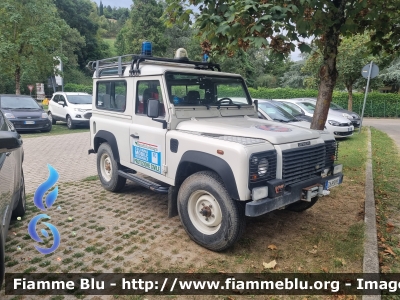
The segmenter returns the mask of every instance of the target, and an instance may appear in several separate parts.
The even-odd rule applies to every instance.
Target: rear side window
[[[96,107],[100,109],[124,112],[126,108],[126,94],[127,90],[126,81],[97,81],[96,103]]]

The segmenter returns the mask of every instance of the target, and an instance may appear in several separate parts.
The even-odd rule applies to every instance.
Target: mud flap
[[[174,186],[170,186],[168,190],[168,218],[172,218],[176,216],[178,216],[177,199],[178,191],[179,191],[179,187]]]

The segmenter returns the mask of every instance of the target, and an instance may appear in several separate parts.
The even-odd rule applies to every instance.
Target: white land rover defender
[[[91,145],[89,153],[97,153],[97,168],[101,183],[105,189],[115,192],[120,191],[128,179],[156,192],[168,194],[168,217],[179,215],[182,223],[189,236],[198,244],[215,251],[221,251],[233,245],[244,230],[245,216],[255,217],[282,208],[299,212],[310,208],[330,188],[342,183],[342,165],[334,165],[337,154],[337,144],[331,134],[257,118],[257,101],[253,102],[243,79],[240,75],[221,72],[218,64],[189,61],[186,56],[170,59],[143,55],[128,55],[96,61],[89,64],[94,71],[93,103],[90,121]],[[141,177],[137,172],[151,177],[154,181]],[[186,53],[182,48],[177,53]]]

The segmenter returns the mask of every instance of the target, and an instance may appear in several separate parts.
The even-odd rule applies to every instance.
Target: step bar
[[[162,186],[158,184],[139,176],[132,174],[127,173],[121,170],[118,170],[118,175],[123,177],[136,183],[155,192],[167,194],[169,189],[169,186]]]

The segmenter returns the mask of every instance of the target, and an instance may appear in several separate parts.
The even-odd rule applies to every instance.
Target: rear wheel
[[[301,212],[306,210],[310,208],[316,203],[319,198],[318,196],[317,196],[313,198],[312,197],[311,202],[301,201],[296,202],[287,206],[286,209],[287,210],[293,211],[296,212]]]
[[[97,154],[97,167],[98,175],[103,186],[107,190],[114,192],[118,192],[124,187],[127,179],[118,175],[118,165],[117,161],[115,161],[111,147],[108,143],[102,143],[99,148]]]
[[[232,246],[240,237],[244,230],[245,225],[244,206],[239,202],[231,199],[222,182],[218,175],[210,171],[202,171],[189,176],[182,184],[178,193],[178,210],[181,221],[187,233],[195,242],[204,247],[214,251],[222,251]]]
[[[21,174],[20,191],[19,196],[18,203],[15,209],[13,210],[12,215],[13,218],[21,217],[25,215],[26,209],[26,201],[25,186],[23,170],[21,170]]]
[[[48,116],[51,121],[52,125],[56,125],[56,121],[53,116],[51,112],[49,110],[48,115]]]
[[[66,120],[68,129],[74,129],[76,127],[72,120],[72,119],[68,114]]]

